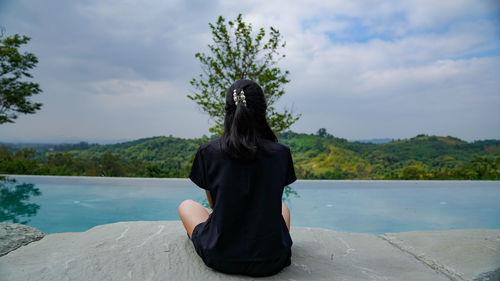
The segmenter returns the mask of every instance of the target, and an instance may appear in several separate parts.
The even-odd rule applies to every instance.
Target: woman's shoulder
[[[282,143],[269,140],[263,138],[262,143],[265,145],[271,148],[275,151],[284,151],[286,152],[290,150],[290,148],[286,145]]]
[[[278,150],[290,150],[290,148],[286,145],[282,143],[266,139],[262,139],[260,140],[261,144],[274,148]],[[220,144],[221,140],[222,139],[218,138],[217,139],[203,143],[200,147],[200,150],[206,150],[204,149],[215,150],[220,150]]]
[[[200,145],[199,149],[200,151],[204,150],[211,151],[216,151],[220,150],[220,138],[214,140],[206,142]]]
[[[269,154],[286,158],[290,153],[290,148],[286,145],[281,143],[266,139],[260,139],[259,144],[264,147],[263,154]],[[210,155],[210,157],[214,157],[219,156],[226,160],[227,155],[222,151],[221,144],[221,139],[217,137],[217,139],[206,142],[200,145],[199,151],[205,155]]]

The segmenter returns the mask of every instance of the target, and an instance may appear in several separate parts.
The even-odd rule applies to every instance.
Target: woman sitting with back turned
[[[232,274],[241,274],[253,276],[266,276],[275,274],[290,264],[292,240],[289,233],[290,225],[290,211],[281,199],[284,187],[296,180],[290,149],[286,146],[277,142],[277,138],[270,128],[266,119],[266,101],[261,87],[255,82],[248,80],[239,80],[229,88],[226,95],[224,132],[221,138],[201,145],[196,154],[189,177],[197,185],[206,190],[207,198],[212,211],[191,200],[185,200],[179,206],[179,215],[194,245],[195,250],[207,266],[219,271]]]

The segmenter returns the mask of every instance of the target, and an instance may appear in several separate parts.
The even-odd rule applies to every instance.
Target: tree
[[[23,81],[24,79],[34,77],[28,72],[35,67],[38,61],[35,55],[27,52],[21,53],[19,51],[20,46],[27,43],[30,39],[29,37],[16,34],[12,36],[5,37],[0,33],[0,124],[7,123],[13,123],[18,116],[18,113],[27,114],[32,114],[41,108],[42,104],[33,102],[29,100],[31,96],[42,92],[38,84],[30,81]]]
[[[325,137],[327,136],[327,132],[325,128],[321,128],[317,131],[317,135],[321,137]]]
[[[113,155],[111,152],[107,151],[101,157],[101,175],[104,176],[112,176],[110,177],[117,176],[122,176],[123,174],[123,166],[119,155]]]
[[[195,57],[200,61],[203,73],[197,78],[193,78],[189,83],[197,90],[191,95],[186,96],[197,103],[203,111],[207,112],[216,124],[208,130],[213,133],[222,134],[223,130],[225,96],[227,89],[238,79],[249,79],[258,83],[263,89],[268,106],[267,113],[268,122],[275,133],[279,132],[288,128],[300,118],[300,114],[295,116],[285,108],[283,112],[278,112],[273,105],[285,92],[282,86],[291,81],[286,77],[290,74],[287,70],[283,71],[276,66],[277,62],[286,55],[279,54],[279,49],[285,47],[285,42],[281,43],[282,39],[280,33],[277,29],[270,27],[269,37],[266,42],[266,31],[261,27],[256,35],[252,33],[252,25],[244,22],[240,13],[235,20],[226,22],[221,15],[215,24],[209,23],[212,34],[213,44],[209,44],[210,55],[196,52]]]

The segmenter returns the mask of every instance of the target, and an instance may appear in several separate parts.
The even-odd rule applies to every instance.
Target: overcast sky
[[[219,15],[232,20],[239,13],[256,28],[272,26],[280,30],[287,44],[283,52],[288,56],[279,63],[279,67],[290,71],[291,82],[285,86],[286,92],[278,104],[278,108],[288,108],[303,115],[291,128],[295,132],[313,133],[322,127],[335,136],[351,139],[392,138],[409,138],[418,134],[449,135],[468,140],[500,138],[500,1],[431,0],[427,1],[226,1],[169,1],[163,0],[141,1],[117,0],[0,0],[0,24],[8,35],[19,33],[33,38],[24,49],[35,54],[40,61],[33,75],[44,91],[32,99],[45,105],[37,114],[20,116],[15,124],[0,124],[0,141],[113,141],[171,134],[180,137],[199,137],[209,132],[210,120],[186,95],[192,91],[188,81],[202,72],[194,56],[195,52],[206,52],[211,39],[208,23],[215,22]]]

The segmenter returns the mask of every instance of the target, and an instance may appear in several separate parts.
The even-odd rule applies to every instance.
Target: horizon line
[[[119,138],[115,139],[97,138],[89,138],[71,137],[61,136],[59,141],[55,139],[59,137],[33,137],[31,141],[24,138],[11,138],[2,140],[0,137],[0,144],[18,144],[16,145],[29,144],[55,145],[64,144],[77,144],[83,142],[90,144],[108,145],[129,142],[144,139],[162,137],[169,137],[183,139],[201,139],[206,136],[209,139],[213,138],[215,134],[208,136],[205,133],[198,137],[178,137],[171,134],[167,135],[158,135],[133,138]],[[434,136],[439,137],[448,137],[455,138],[468,143],[471,143],[479,141],[494,140],[500,140],[500,139],[476,139],[469,141],[451,135],[443,136],[445,135],[424,134],[420,133],[410,137],[404,138],[380,137],[357,139],[350,139],[332,135],[335,138],[345,139],[349,142],[357,142],[374,143],[374,141],[382,141],[385,143],[411,139],[420,136],[426,136],[430,137]],[[297,132],[290,130],[286,131],[283,131],[277,134],[290,132],[298,134],[313,135],[317,135],[317,133],[309,133]],[[26,138],[30,140],[31,137]]]

